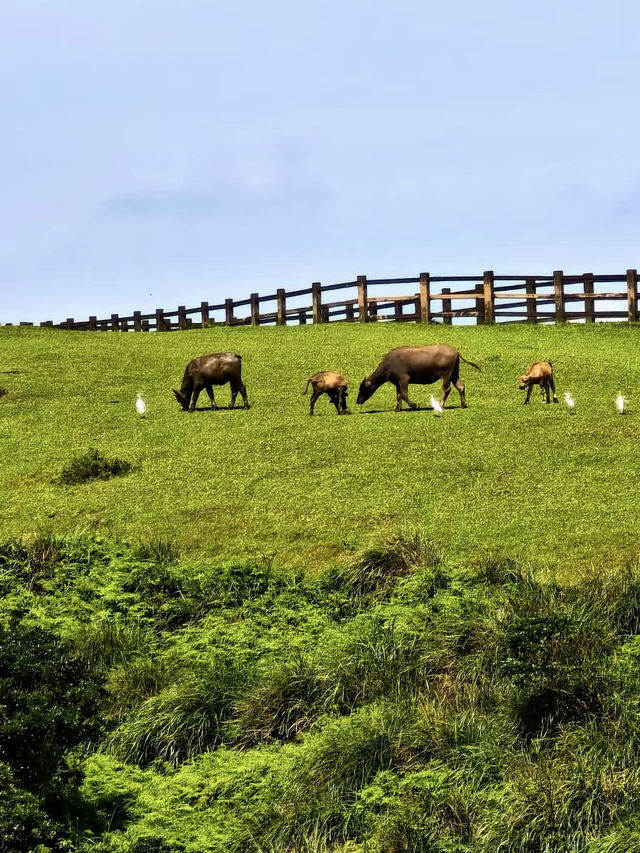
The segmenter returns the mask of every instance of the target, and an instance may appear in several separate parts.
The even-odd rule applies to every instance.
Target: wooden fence
[[[316,282],[307,288],[289,291],[278,289],[275,294],[264,296],[254,293],[242,300],[227,299],[218,305],[205,302],[193,308],[182,306],[170,311],[159,308],[147,315],[135,310],[130,316],[112,315],[104,320],[93,316],[81,321],[70,318],[61,323],[43,322],[41,326],[87,331],[166,331],[216,325],[247,325],[324,323],[337,320],[367,322],[387,320],[420,322],[492,324],[498,322],[548,322],[612,320],[637,321],[640,317],[638,307],[638,270],[631,269],[620,275],[566,275],[561,270],[545,276],[522,276],[496,275],[490,270],[479,276],[433,276],[425,272],[414,278],[375,279],[359,276],[354,281],[325,285]],[[399,287],[405,288],[412,285],[414,292],[404,296],[394,292]],[[616,290],[609,289],[613,285],[623,285]]]

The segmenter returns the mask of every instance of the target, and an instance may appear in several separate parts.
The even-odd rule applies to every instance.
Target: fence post
[[[565,318],[564,301],[564,278],[562,270],[557,270],[553,272],[554,299],[555,303],[555,318],[556,322],[564,322]]]
[[[634,322],[637,318],[637,269],[629,269],[626,273],[627,290],[628,316],[629,322]]]
[[[330,310],[328,306],[321,306],[321,323],[330,323]]]
[[[420,273],[419,292],[419,321],[426,324],[430,322],[430,273]]]
[[[322,322],[322,313],[321,309],[322,305],[322,297],[321,282],[314,282],[312,285],[312,322],[315,324]]]
[[[535,298],[536,294],[536,283],[535,278],[528,278],[525,280],[526,292],[527,296],[526,307],[527,322],[537,323],[537,303]]]
[[[123,319],[120,324],[120,331],[125,332],[129,331],[128,330],[128,323],[127,319]]]
[[[349,302],[345,304],[345,317],[346,321],[352,322],[354,319],[354,307],[353,303]]]
[[[484,313],[484,285],[481,283],[476,283],[474,290],[477,295],[475,299],[476,325],[484,324],[485,320]]]
[[[251,326],[258,326],[260,322],[259,295],[258,293],[251,293],[250,298],[250,304]]]
[[[111,320],[110,318],[112,332],[113,331],[119,331],[120,327],[119,316],[118,314],[111,314]]]
[[[286,325],[286,291],[280,287],[276,292],[277,305],[276,316],[276,325]]]
[[[225,301],[225,323],[230,326],[233,324],[235,319],[234,314],[234,300],[228,297]]]
[[[483,279],[483,290],[484,312],[484,323],[489,325],[495,323],[495,311],[494,306],[495,302],[494,281],[494,272],[490,270],[484,272]]]
[[[133,312],[133,327],[135,332],[138,332],[142,330],[141,316],[141,312],[139,310]]]
[[[301,308],[298,312],[298,320],[300,325],[306,324],[307,322],[307,311],[305,308]]]
[[[591,298],[585,298],[584,302],[585,310],[585,322],[595,322],[595,301]],[[594,294],[594,277],[592,273],[584,273],[582,277],[583,283],[583,289],[586,297]]]
[[[53,325],[53,321],[45,321],[40,323],[40,327],[52,327]],[[4,324],[7,325],[9,324]]]
[[[452,318],[450,314],[452,308],[452,304],[450,299],[444,298],[442,300],[443,324],[448,325],[452,325]],[[451,289],[443,286],[442,290],[442,294],[451,294]]]
[[[368,320],[367,307],[367,281],[366,276],[357,276],[358,298],[359,320],[361,322],[367,322]]]
[[[188,323],[186,313],[186,306],[182,305],[178,307],[178,326],[180,330],[184,330],[188,327]]]
[[[202,327],[208,327],[210,318],[209,313],[209,305],[208,301],[202,301],[200,307],[201,317],[201,321]]]
[[[396,300],[394,303],[394,320],[398,321],[403,319],[403,302]]]
[[[97,318],[94,314],[89,317],[88,325],[88,329],[92,331],[98,330],[97,329]]]
[[[164,316],[164,312],[162,308],[157,308],[155,312],[156,316],[156,330],[159,332],[166,331],[166,322]]]

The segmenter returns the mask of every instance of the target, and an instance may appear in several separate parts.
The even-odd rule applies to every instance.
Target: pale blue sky
[[[274,0],[270,3],[177,0],[3,0],[0,9],[0,322],[56,320],[221,301],[225,297],[348,280],[361,273],[373,277],[478,273],[490,267],[498,273],[617,272],[640,265],[640,120],[639,116],[640,6],[633,0],[499,0],[429,3],[405,0],[376,4],[362,0]]]

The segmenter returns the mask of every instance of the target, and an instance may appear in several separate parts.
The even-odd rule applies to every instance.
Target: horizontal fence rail
[[[218,304],[203,302],[197,307],[178,306],[175,310],[156,309],[153,313],[134,312],[127,317],[114,314],[102,319],[92,316],[85,320],[67,319],[62,323],[44,322],[40,326],[84,331],[164,331],[214,326],[324,323],[338,320],[350,322],[403,321],[450,324],[455,323],[493,324],[499,322],[549,322],[613,320],[634,321],[640,319],[638,301],[638,274],[636,269],[629,269],[622,275],[568,275],[556,270],[550,275],[496,275],[490,270],[478,276],[433,276],[425,272],[416,277],[388,279],[370,279],[360,275],[354,280],[326,286],[316,281],[308,288],[287,291],[281,288],[271,295],[250,294],[249,298],[237,300],[229,298]],[[399,294],[396,289],[412,286],[413,293]]]

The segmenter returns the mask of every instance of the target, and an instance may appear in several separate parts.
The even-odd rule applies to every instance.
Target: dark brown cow
[[[310,415],[313,416],[315,403],[320,396],[324,393],[328,395],[330,400],[336,408],[338,414],[349,414],[346,405],[347,387],[347,383],[344,377],[339,373],[332,371],[320,371],[309,378],[303,395],[306,395],[310,383],[313,389],[310,401]]]
[[[234,408],[236,397],[239,391],[243,398],[245,408],[249,408],[246,390],[241,377],[242,360],[239,354],[226,352],[206,355],[195,358],[189,362],[185,370],[180,391],[173,390],[174,395],[185,411],[195,409],[200,392],[205,389],[210,399],[212,408],[217,409],[213,392],[213,386],[229,383],[231,390],[231,401],[230,408]]]
[[[456,349],[448,345],[432,345],[430,346],[410,346],[393,349],[386,355],[373,373],[362,381],[357,400],[358,405],[366,402],[380,386],[386,382],[391,382],[396,388],[397,399],[395,411],[401,411],[402,399],[413,409],[418,408],[417,404],[408,399],[408,384],[430,384],[442,379],[442,396],[440,402],[444,404],[450,392],[451,383],[459,391],[462,408],[466,408],[465,387],[459,378],[460,360],[480,370],[478,366],[462,357]]]
[[[524,404],[528,404],[533,386],[537,384],[540,385],[543,398],[547,404],[550,403],[550,388],[553,394],[553,402],[558,403],[553,375],[553,368],[551,362],[534,362],[529,367],[526,373],[518,377],[519,390],[527,389],[527,395]]]

